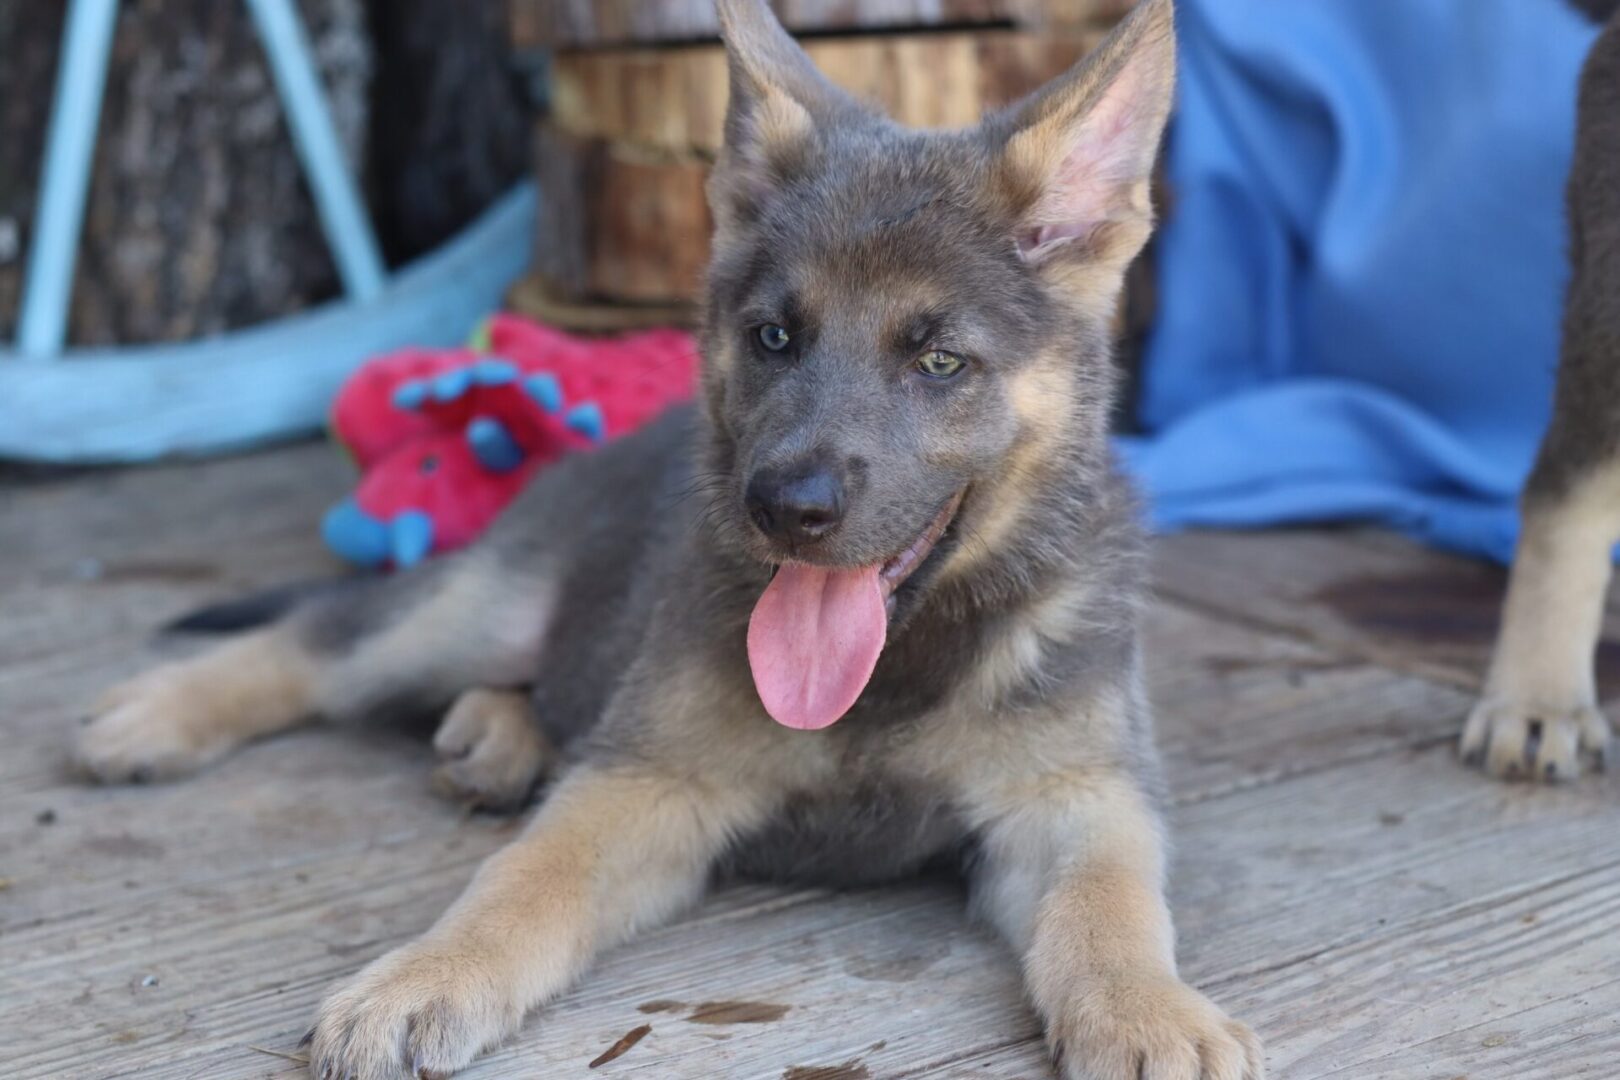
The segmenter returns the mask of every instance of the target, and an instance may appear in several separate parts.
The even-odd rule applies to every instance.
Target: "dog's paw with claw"
[[[170,779],[191,773],[227,752],[232,744],[204,712],[203,696],[193,693],[186,665],[177,663],[161,666],[106,692],[82,721],[73,750],[74,764],[91,778],[108,783]]]
[[[1175,979],[1124,980],[1083,990],[1066,1010],[1048,1020],[1048,1040],[1059,1075],[1066,1080],[1264,1080],[1264,1060],[1260,1042],[1247,1026],[1230,1018],[1208,998]]]
[[[533,718],[527,695],[520,692],[477,689],[464,692],[449,710],[434,737],[434,747],[443,762],[434,772],[433,785],[440,793],[484,810],[511,811],[523,807],[541,774],[547,758],[546,742]]]
[[[1545,709],[1508,697],[1488,695],[1470,713],[1461,739],[1460,754],[1470,764],[1482,764],[1491,775],[1503,779],[1533,779],[1552,782],[1572,780],[1580,774],[1582,757],[1590,757],[1599,769],[1603,768],[1610,753],[1612,735],[1607,720],[1594,705],[1574,705]]]
[[[507,985],[473,956],[421,942],[397,950],[375,961],[324,1001],[307,1040],[311,1074],[321,1080],[397,1080],[408,1077],[431,1080],[449,1077],[517,1030],[524,1012]]]

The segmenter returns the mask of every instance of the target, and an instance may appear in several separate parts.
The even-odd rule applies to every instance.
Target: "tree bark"
[[[530,110],[525,89],[512,65],[506,37],[507,0],[370,0],[376,59],[368,164],[373,212],[386,254],[395,264],[424,253],[448,239],[530,170]]]
[[[260,44],[244,4],[217,0],[139,0],[121,5],[115,34],[71,306],[69,339],[75,345],[108,345],[193,339],[285,314],[335,293],[337,277],[295,157]],[[0,4],[0,54],[21,60],[0,65],[1,137],[10,152],[0,158],[0,218],[13,221],[20,240],[17,257],[0,262],[0,334],[13,334],[60,43],[62,4]],[[362,0],[300,0],[342,143],[354,165],[363,159],[371,53]]]
[[[118,345],[195,339],[287,315],[338,295],[339,282],[251,17],[243,0],[124,0],[117,23],[72,299],[68,340],[74,345]],[[368,196],[385,256],[395,264],[424,253],[453,234],[528,170],[529,112],[508,60],[506,0],[297,0],[349,166]],[[14,337],[62,29],[64,2],[0,2],[0,235],[0,341]]]

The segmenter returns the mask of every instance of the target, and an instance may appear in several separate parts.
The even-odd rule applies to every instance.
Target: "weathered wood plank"
[[[1182,808],[1174,822],[1182,847],[1173,889],[1187,974],[1260,1025],[1279,1076],[1317,1076],[1432,1039],[1457,1024],[1506,1026],[1551,989],[1585,995],[1580,1018],[1612,1012],[1620,1000],[1612,975],[1620,917],[1620,869],[1613,861],[1570,874],[1620,823],[1620,810],[1605,792],[1502,792],[1432,751],[1411,758],[1367,762]],[[580,987],[470,1076],[585,1075],[581,1065],[632,1026],[649,1019],[657,1036],[638,1047],[641,1062],[663,1077],[775,1076],[788,1066],[860,1061],[875,1075],[950,1075],[966,1055],[1011,1053],[1013,1060],[1037,1061],[1034,1026],[1021,1001],[1011,957],[964,919],[954,889],[913,886],[708,913],[613,953]],[[469,870],[446,836],[414,838],[301,866],[307,881],[262,882],[246,891],[181,889],[136,936],[110,914],[102,928],[57,926],[10,971],[36,998],[27,1009],[1,1000],[11,1030],[55,1032],[50,1041],[11,1055],[18,1076],[103,1075],[123,1067],[153,1077],[193,1075],[207,1063],[232,1074],[257,1063],[246,1043],[287,1048],[327,982],[424,925]],[[693,1025],[688,1008],[642,1014],[638,1007],[661,1000],[761,1002],[791,1007],[773,1024]],[[61,1004],[90,988],[87,1027],[61,1027]],[[1493,1066],[1471,1076],[1524,1075]],[[157,988],[138,985],[147,972],[159,975]],[[77,961],[58,950],[71,936]]]
[[[1158,743],[1173,781],[1171,799],[1188,804],[1224,793],[1399,750],[1450,742],[1460,727],[1470,699],[1447,685],[1411,678],[1280,635],[1260,632],[1164,601],[1150,608],[1145,621],[1150,696],[1158,719]]]
[[[1160,595],[1237,620],[1305,637],[1331,650],[1471,689],[1480,685],[1495,636],[1507,573],[1502,567],[1427,550],[1396,535],[1373,529],[1267,531],[1263,532],[1198,531],[1161,538],[1155,545],[1154,580]],[[1606,696],[1620,693],[1620,582],[1612,584],[1605,634],[1598,656],[1599,683]]]
[[[1423,1041],[1378,1059],[1361,1062],[1319,1075],[1346,1080],[1402,1080],[1417,1076],[1455,1076],[1532,1078],[1597,1077],[1611,1075],[1620,1056],[1620,1027],[1611,1011],[1606,1014],[1593,1008],[1593,993],[1612,1003],[1620,994],[1612,983],[1555,997],[1556,990],[1547,990],[1548,1003],[1515,1015],[1507,1022],[1484,1020]],[[1487,986],[1485,992],[1499,993],[1495,987]]]
[[[514,824],[462,815],[427,793],[428,752],[405,734],[309,731],[250,749],[190,782],[147,789],[82,788],[61,773],[65,701],[142,662],[149,623],[211,596],[331,568],[313,533],[315,514],[348,483],[334,452],[316,445],[251,458],[73,478],[0,489],[0,606],[0,707],[8,737],[0,771],[0,905],[0,1056],[15,1077],[294,1076],[292,1064],[248,1046],[289,1051],[330,982],[425,927]],[[1173,791],[1174,887],[1184,971],[1267,1036],[1274,1076],[1299,1078],[1604,1075],[1620,1010],[1620,866],[1616,777],[1550,790],[1495,785],[1456,765],[1446,741],[1468,699],[1452,680],[1418,678],[1371,664],[1364,631],[1314,607],[1327,554],[1343,576],[1450,573],[1460,564],[1373,540],[1302,535],[1181,538],[1158,558],[1172,582],[1148,616],[1150,681]],[[610,954],[590,977],[469,1076],[782,1077],[790,1067],[844,1066],[879,1077],[1042,1077],[1045,1059],[1010,956],[964,918],[957,889],[921,884],[842,895],[752,887],[725,891],[679,923]],[[728,999],[791,1006],[769,1023],[696,1023],[689,1006]],[[587,1062],[642,1022],[653,1031],[620,1059],[593,1072]],[[101,579],[74,576],[87,560],[101,560]],[[1197,570],[1213,571],[1223,587],[1203,591]],[[661,999],[688,1006],[644,1013],[638,1007]]]
[[[1603,1075],[1614,1066],[1617,1041],[1614,1007],[1620,1004],[1620,950],[1593,942],[1593,937],[1620,933],[1620,868],[1611,860],[1607,866],[1442,912],[1400,928],[1400,932],[1328,951],[1269,975],[1248,1014],[1274,1034],[1273,1064],[1284,1074],[1305,1077],[1421,1076],[1420,1061],[1442,1071],[1441,1076],[1510,1077]],[[1563,1006],[1540,1019],[1538,1036],[1525,1043],[1525,1013],[1550,1001]],[[1607,1038],[1577,1038],[1575,1030],[1608,1013]]]

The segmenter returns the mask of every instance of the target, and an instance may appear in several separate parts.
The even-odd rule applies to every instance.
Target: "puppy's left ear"
[[[1051,270],[1082,263],[1092,268],[1122,271],[1145,243],[1153,225],[1150,186],[1153,165],[1172,102],[1175,61],[1174,14],[1171,0],[1143,0],[1089,57],[1030,98],[989,123],[1002,143],[997,168],[999,186],[1009,200],[1018,252],[1029,263]]]
[[[854,122],[864,111],[854,100],[827,80],[782,26],[764,0],[717,0],[717,11],[728,58],[729,94],[724,130],[724,145],[709,185],[710,202],[722,230],[733,216],[747,217],[770,193],[805,167],[815,142],[817,126]]]

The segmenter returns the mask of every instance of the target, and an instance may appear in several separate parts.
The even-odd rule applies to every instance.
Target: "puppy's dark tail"
[[[1573,5],[1594,21],[1600,23],[1607,22],[1620,8],[1620,0],[1569,0]]]
[[[348,590],[363,579],[357,577],[302,582],[274,588],[247,596],[204,607],[183,615],[162,627],[163,633],[204,634],[234,633],[263,626],[279,619],[293,608],[314,597],[330,595]]]

